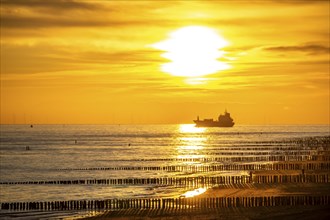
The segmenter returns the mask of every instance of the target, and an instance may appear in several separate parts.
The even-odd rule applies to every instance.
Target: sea
[[[242,163],[236,157],[253,157],[254,155],[263,156],[287,154],[284,148],[279,151],[274,149],[282,141],[319,136],[329,136],[330,132],[329,125],[252,126],[239,125],[229,128],[198,128],[191,124],[151,125],[40,125],[1,125],[0,146],[0,202],[60,201],[75,200],[97,200],[131,198],[155,198],[178,197],[194,189],[176,185],[137,184],[5,184],[7,183],[38,181],[86,180],[105,179],[184,177],[227,175],[243,174],[247,171],[231,170],[203,172],[187,170],[146,169],[146,167],[187,166],[202,166],[218,164],[227,164]],[[270,163],[275,161],[256,161],[244,159],[244,163]],[[263,155],[252,146],[267,146]],[[212,160],[212,158],[221,158],[221,160]]]

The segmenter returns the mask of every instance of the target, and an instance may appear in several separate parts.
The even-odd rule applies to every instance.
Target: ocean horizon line
[[[65,125],[92,125],[90,126],[99,125],[107,125],[111,126],[126,125],[190,125],[188,124],[194,125],[194,123],[19,123],[15,124],[13,123],[9,124],[5,123],[0,123],[0,126],[5,125],[60,125],[58,126]],[[330,126],[330,122],[328,123],[320,123],[314,124],[310,123],[302,124],[284,124],[278,123],[270,124],[249,124],[247,123],[237,124],[236,123],[234,127],[241,126]]]

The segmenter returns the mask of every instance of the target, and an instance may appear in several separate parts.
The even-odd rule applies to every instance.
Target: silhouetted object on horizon
[[[30,147],[28,146],[26,146],[26,150],[30,150]]]
[[[233,127],[235,123],[234,123],[232,118],[230,117],[230,113],[227,112],[227,110],[225,110],[225,114],[223,115],[220,114],[218,118],[218,121],[214,121],[213,119],[208,119],[200,120],[198,115],[197,117],[197,120],[193,120],[196,125],[196,127]]]
[[[77,140],[75,140],[75,144],[77,144]]]
[[[30,127],[33,128],[33,125],[31,123]]]

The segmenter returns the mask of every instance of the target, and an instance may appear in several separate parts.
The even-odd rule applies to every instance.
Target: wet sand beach
[[[307,219],[330,219],[330,206],[328,202],[327,205],[287,205],[269,206],[265,205],[254,207],[212,207],[209,202],[209,206],[195,209],[176,208],[160,209],[135,209],[107,211],[97,214],[92,217],[86,217],[86,219],[162,219],[213,219]],[[284,197],[319,196],[330,195],[330,186],[329,182],[321,182],[319,183],[257,183],[237,184],[223,185],[214,187],[199,195],[194,198],[196,200],[210,199],[211,202],[215,198],[237,198]],[[272,171],[259,171],[253,173],[254,178],[260,176],[271,175],[292,175],[301,174],[301,171],[291,171],[276,170]],[[308,171],[304,174],[315,173],[320,173],[330,175],[330,171]]]
[[[230,219],[239,220],[246,220],[250,219],[261,220],[297,220],[295,219],[304,220],[328,220],[330,217],[329,206],[301,206],[291,207],[285,206],[287,207],[262,207],[240,208],[226,208],[214,210],[207,209],[205,210],[199,210],[195,212],[186,213],[178,210],[168,210],[164,211],[154,210],[135,210],[133,209],[128,211],[120,210],[96,215],[93,217],[86,217],[81,219],[104,219],[127,220],[133,219],[138,220],[148,219],[149,220],[155,219],[156,220],[200,220],[232,220]]]

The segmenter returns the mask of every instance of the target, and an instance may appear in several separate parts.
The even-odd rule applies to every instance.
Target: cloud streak
[[[120,22],[112,23],[98,20],[84,19],[71,19],[56,17],[58,18],[40,17],[15,16],[9,15],[5,15],[7,16],[2,16],[1,21],[2,19],[1,25],[5,28],[17,28],[22,29],[39,28],[62,27],[94,27],[112,25],[117,25],[122,23],[118,23]]]
[[[40,0],[1,0],[1,2],[2,6],[9,7],[24,7],[34,9],[42,9],[44,10],[58,12],[58,10],[93,10],[102,8],[97,5],[98,4],[93,4],[87,1],[88,2],[84,1],[62,0],[46,0],[48,1]]]
[[[263,49],[267,51],[284,52],[303,52],[311,54],[326,54],[330,52],[330,48],[327,46],[315,44],[310,44],[312,45],[304,45],[286,46],[277,46],[267,47]]]
[[[166,25],[175,21],[170,22],[171,19],[162,19],[155,16],[154,11],[158,9],[161,5],[166,5],[169,3],[154,4],[140,3],[140,1],[134,1],[127,4],[121,1],[117,2],[109,1],[83,1],[61,0],[49,0],[45,1],[41,0],[12,0],[2,0],[1,11],[1,28],[7,28],[28,29],[32,28],[73,27],[116,27],[121,26],[160,25],[158,24]],[[142,14],[145,16],[138,16]],[[137,7],[139,8],[137,13]]]

